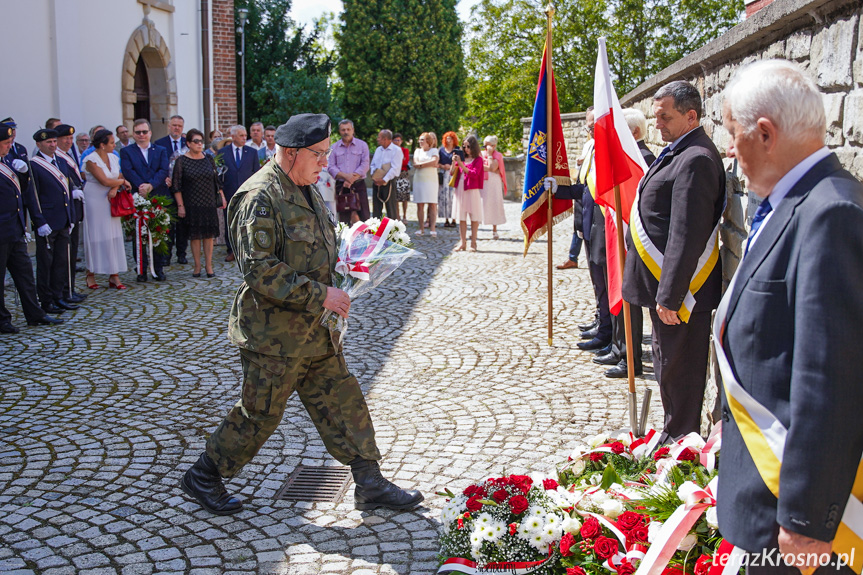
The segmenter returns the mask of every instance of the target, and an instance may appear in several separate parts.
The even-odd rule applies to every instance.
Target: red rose
[[[485,496],[485,491],[481,486],[477,485],[471,485],[463,491],[463,494],[468,497],[478,496]]]
[[[470,497],[466,503],[466,506],[469,511],[474,512],[479,511],[482,507],[483,504],[478,501],[483,498],[479,495],[475,495]]]
[[[577,566],[575,567],[570,567],[566,569],[566,575],[587,575],[585,571],[582,567]]]
[[[618,575],[633,575],[636,571],[636,567],[629,560],[624,558],[619,565],[615,567]]]
[[[602,460],[603,456],[603,452],[594,452],[590,453],[590,459],[592,462],[596,462]]]
[[[589,517],[582,525],[580,531],[582,538],[587,539],[594,539],[602,534],[602,529],[598,520],[594,517]]]
[[[626,511],[619,515],[616,522],[618,528],[625,533],[627,533],[633,529],[644,524],[642,515],[631,511]]]
[[[670,450],[668,446],[663,446],[656,451],[653,455],[653,460],[657,461],[663,458],[669,454]]]
[[[603,559],[607,559],[617,554],[619,549],[617,541],[611,538],[603,536],[598,536],[594,545],[594,552]]]
[[[686,447],[682,452],[678,454],[677,459],[683,461],[697,461],[699,458],[699,452],[691,447]]]
[[[628,547],[636,543],[648,543],[648,529],[646,525],[641,525],[636,527],[626,534],[626,542]]]
[[[530,477],[521,475],[511,475],[510,478],[511,484],[516,488],[526,494],[530,489],[532,485],[532,480]]]
[[[661,575],[686,575],[685,570],[678,566],[670,566],[672,567],[667,567],[663,570]]]
[[[559,484],[556,480],[552,479],[544,479],[543,482],[543,486],[545,490],[555,490],[559,485]]]
[[[565,557],[573,556],[571,549],[576,544],[575,537],[570,533],[566,533],[561,539],[559,547],[561,555]]]
[[[498,503],[502,503],[509,497],[509,493],[504,489],[500,489],[495,491],[492,496],[494,500]]]
[[[625,451],[625,447],[621,442],[617,441],[616,441],[610,445],[610,448],[613,453],[619,455]]]
[[[702,554],[697,561],[694,568],[694,575],[708,575],[709,571],[712,566],[712,557],[705,554]]]
[[[509,503],[511,510],[514,515],[520,515],[528,508],[529,504],[527,498],[521,495],[517,495],[512,497],[509,501]]]

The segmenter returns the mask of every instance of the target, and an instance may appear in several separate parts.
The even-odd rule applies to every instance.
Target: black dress
[[[207,156],[201,159],[194,159],[183,155],[178,157],[174,165],[172,176],[172,193],[180,192],[182,196],[186,214],[184,221],[189,239],[197,240],[218,237],[220,233],[217,208],[221,206],[220,186],[213,159]]]

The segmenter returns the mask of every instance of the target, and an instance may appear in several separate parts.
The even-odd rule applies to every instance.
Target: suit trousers
[[[373,425],[362,391],[356,378],[348,371],[343,355],[331,350],[326,356],[287,358],[269,356],[241,350],[243,374],[242,396],[208,440],[206,450],[209,457],[217,464],[221,477],[232,477],[255,456],[266,441],[279,425],[290,397],[295,390],[315,425],[328,452],[339,462],[346,464],[358,457],[368,460],[380,460],[381,456],[376,444]]]
[[[187,247],[189,243],[188,238],[188,230],[184,218],[177,218],[174,226],[169,232],[169,241],[172,242],[175,249],[175,253],[178,260],[181,256],[185,259]],[[171,255],[169,251],[166,264],[170,264]]]
[[[382,186],[373,186],[373,216],[380,219],[383,214],[383,207],[386,206],[386,213],[388,218],[393,219],[398,219],[398,212],[395,188],[395,179]]]
[[[595,295],[599,322],[597,339],[607,342],[611,342],[613,334],[612,317],[610,313],[608,300],[606,271],[604,266],[598,264],[588,258],[589,272]]]
[[[68,281],[68,263],[70,231],[65,227],[59,230],[54,230],[47,237],[36,235],[37,289],[39,300],[43,307],[51,305],[57,300],[62,298],[64,288]]]
[[[157,275],[164,273],[164,266],[169,264],[170,258],[170,251],[165,255],[155,253],[155,247],[153,257],[154,257],[153,266]],[[149,252],[146,238],[144,238],[144,247],[142,256],[143,260],[143,275],[149,275]],[[135,261],[135,269],[137,274],[140,268],[138,264],[137,242],[133,239],[132,243],[133,251],[133,257]],[[170,240],[170,233],[169,231],[168,249],[171,249],[172,244]]]
[[[12,278],[19,297],[25,318],[29,321],[36,321],[44,317],[45,313],[39,306],[36,296],[36,289],[31,261],[27,252],[26,243],[22,240],[12,242],[0,242],[0,278],[5,278],[7,269]],[[11,314],[5,306],[4,282],[0,280],[0,321],[11,321]]]
[[[369,220],[370,214],[368,199],[368,192],[366,184],[364,180],[360,179],[355,182],[351,188],[358,196],[360,209],[357,213],[361,221]],[[338,212],[339,221],[350,225],[352,212]],[[344,181],[336,180],[335,194],[340,194],[344,185]]]
[[[676,325],[666,325],[660,319],[654,308],[650,310],[653,329],[652,351],[655,376],[659,388],[665,415],[663,439],[675,440],[691,432],[700,433],[702,406],[706,384],[709,350],[711,311],[691,313],[689,322]]]
[[[630,309],[632,329],[633,353],[633,365],[637,368],[642,366],[643,321],[643,312],[641,307],[630,303]],[[622,360],[627,360],[627,352],[625,334],[625,321],[623,307],[617,316],[612,316],[612,321],[614,329],[614,335],[612,345],[612,351]]]
[[[78,249],[80,241],[80,234],[81,224],[79,221],[70,234],[69,244],[68,273],[64,284],[63,297],[65,298],[74,292],[76,273],[76,264],[78,256]]]

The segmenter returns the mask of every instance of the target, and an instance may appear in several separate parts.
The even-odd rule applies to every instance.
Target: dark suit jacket
[[[10,243],[22,240],[26,227],[25,208],[30,207],[32,212],[37,212],[35,205],[29,203],[26,187],[20,190],[11,180],[4,175],[0,175],[0,243]],[[18,176],[17,172],[11,167],[11,159],[0,158],[3,163]],[[18,180],[20,186],[20,178]]]
[[[644,142],[643,140],[639,140],[637,143],[640,152],[649,168],[656,159],[655,155],[652,152]]]
[[[148,150],[148,158],[146,162],[137,142],[121,149],[120,151],[123,174],[133,187],[133,193],[141,184],[148,183],[153,186],[152,194],[162,196],[171,200],[173,197],[164,180],[169,176],[169,168],[168,151],[161,147],[151,144]]]
[[[71,196],[63,185],[50,173],[36,163],[31,161],[31,176],[30,185],[34,188],[38,201],[37,210],[41,210],[41,216],[37,217],[34,213],[33,222],[34,229],[38,229],[42,224],[46,223],[55,231],[65,228],[74,223],[75,213]],[[68,178],[68,168],[65,162],[61,158],[56,157],[58,169]]]
[[[11,161],[15,159],[19,159],[26,162],[29,162],[28,154],[26,148],[22,145],[16,142],[11,146],[6,158],[9,159],[9,165],[11,165]],[[19,181],[21,184],[22,190],[29,188],[30,176],[29,169],[28,172],[22,174],[18,173]]]
[[[657,281],[634,249],[631,234],[628,230],[626,239],[629,256],[626,260],[622,291],[624,300],[653,310],[657,303],[671,310],[679,310],[697,266],[697,262],[723,212],[725,203],[725,173],[718,150],[702,128],[698,127],[687,134],[675,149],[647,171],[639,186],[639,207],[645,230],[653,242],[665,256],[661,282]],[[721,296],[721,262],[718,262],[702,287],[695,295],[696,303],[694,311],[707,311],[715,309]]]
[[[734,544],[752,552],[775,546],[779,526],[822,541],[832,541],[847,501],[863,449],[863,420],[859,411],[863,402],[863,357],[858,346],[863,317],[863,188],[859,182],[843,169],[833,153],[813,167],[784,197],[739,267],[730,299],[723,345],[738,380],[751,396],[775,415],[788,430],[780,479],[779,501],[765,487],[744,444],[739,429],[723,401],[723,429],[718,511],[721,534]]]
[[[174,153],[172,139],[167,135],[151,143],[157,146],[161,147],[165,149],[169,159]],[[186,146],[186,140],[185,136],[181,136],[180,142],[181,148]]]
[[[223,158],[225,167],[227,168],[224,178],[223,189],[226,199],[229,200],[244,182],[261,168],[258,158],[257,151],[248,146],[243,146],[242,150],[241,165],[237,166],[234,154],[234,149],[232,145],[228,144],[221,149],[218,153]]]

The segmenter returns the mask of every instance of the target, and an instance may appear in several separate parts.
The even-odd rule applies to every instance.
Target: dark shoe
[[[612,352],[613,348],[613,344],[609,342],[609,344],[602,348],[597,350],[593,350],[590,352],[598,356],[603,356],[608,354]]]
[[[206,274],[207,278],[212,278],[216,277],[216,274],[214,273],[208,273]]]
[[[198,460],[185,474],[181,480],[180,487],[185,493],[199,502],[204,509],[216,515],[230,515],[242,511],[243,505],[241,501],[227,493],[216,465],[204,452]]]
[[[137,282],[141,283],[145,283],[147,282],[147,278],[146,274],[142,275],[137,275],[136,280]]]
[[[598,326],[591,329],[585,331],[581,333],[581,339],[595,339],[599,333]]]
[[[577,261],[573,261],[568,259],[565,262],[556,266],[556,269],[560,270],[573,269],[578,268],[578,264]]]
[[[606,371],[605,376],[609,378],[628,378],[628,368],[626,360],[621,360],[616,366]],[[641,376],[643,372],[642,366],[636,366],[634,370],[634,376]]]
[[[27,320],[27,326],[50,325],[56,325],[64,323],[64,320],[59,318],[55,318],[49,315],[46,315],[41,318],[37,320],[33,321]]]
[[[64,296],[64,300],[75,304],[83,302],[86,298],[86,295],[76,293],[75,291]]]
[[[82,266],[76,266],[75,270],[77,274],[78,273],[83,273],[87,270]]]
[[[581,331],[588,331],[593,329],[597,327],[599,322],[596,318],[592,323],[586,324],[581,324],[577,326]]]
[[[607,340],[602,340],[595,337],[589,341],[585,342],[579,342],[577,345],[579,349],[586,351],[593,351],[601,349],[610,344]]]
[[[233,253],[229,253],[225,259],[226,262],[233,262],[235,261],[235,257]]]
[[[166,274],[165,276],[164,272],[157,272],[156,277],[155,279],[158,281],[166,281]]]
[[[355,484],[355,509],[362,510],[370,510],[380,507],[399,510],[404,509],[412,509],[425,499],[418,490],[404,490],[385,479],[381,474],[377,461],[356,458],[350,464]]]
[[[5,334],[15,334],[19,333],[19,329],[13,325],[8,321],[0,322],[0,333]]]
[[[55,305],[59,308],[65,310],[77,310],[81,306],[66,301],[62,299],[57,299]]]
[[[65,310],[60,308],[53,303],[51,304],[41,306],[43,310],[48,314],[56,315],[64,313]]]
[[[200,272],[198,273],[193,273],[192,276],[194,278],[199,278],[201,277],[201,273]]]
[[[594,363],[602,365],[615,366],[619,363],[620,359],[616,353],[613,352],[606,354],[595,357],[592,360]]]
[[[188,261],[185,255],[178,255],[177,258],[177,263],[180,264],[184,264],[182,265],[188,264]]]

